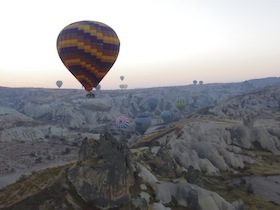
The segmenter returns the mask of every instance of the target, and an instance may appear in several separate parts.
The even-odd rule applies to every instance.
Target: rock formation
[[[100,140],[89,139],[85,139],[82,144],[80,150],[78,164],[69,171],[68,176],[69,179],[75,187],[79,195],[87,202],[94,204],[94,206],[106,209],[111,208],[118,207],[129,202],[131,197],[129,188],[134,184],[134,167],[128,147],[125,145],[120,143],[109,134],[107,133],[101,135]]]

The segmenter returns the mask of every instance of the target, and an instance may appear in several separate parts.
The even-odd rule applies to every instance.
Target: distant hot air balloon
[[[163,111],[162,111],[160,115],[162,119],[165,123],[168,123],[172,121],[172,114],[170,110],[165,110]]]
[[[124,80],[124,76],[120,76],[120,79],[123,81]]]
[[[196,85],[197,84],[197,80],[193,80],[193,84]]]
[[[57,80],[59,81],[56,81],[56,86],[57,84],[58,88],[62,88],[60,87],[64,84],[63,83],[61,80]]]
[[[155,97],[149,97],[147,101],[148,105],[151,111],[152,109],[152,111],[155,110],[156,107],[158,103],[158,99]]]
[[[184,110],[187,105],[187,101],[184,99],[178,99],[176,102],[176,106],[180,111]]]
[[[203,85],[203,81],[199,81],[199,85]]]
[[[128,85],[126,84],[121,84],[118,86],[122,89],[127,89]]]
[[[139,115],[135,118],[135,127],[136,131],[142,135],[143,135],[150,126],[151,124],[151,117],[147,115],[143,114]]]
[[[116,60],[119,53],[120,43],[117,35],[114,30],[104,23],[93,21],[79,21],[71,24],[65,27],[59,34],[57,40],[57,49],[59,56],[66,67],[84,87],[89,92],[99,84],[99,83],[112,67]]]
[[[118,129],[123,129],[127,127],[129,123],[129,119],[125,116],[120,116],[116,118],[116,122],[115,124]]]
[[[198,91],[192,91],[191,94],[192,99],[195,101],[199,98],[200,94]]]

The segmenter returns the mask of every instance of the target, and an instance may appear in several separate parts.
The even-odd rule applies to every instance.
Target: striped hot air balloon
[[[178,99],[176,102],[176,107],[181,111],[183,111],[187,105],[187,101],[184,99]]]
[[[127,127],[129,123],[129,119],[125,116],[120,116],[116,118],[116,120],[115,124],[118,129],[123,129]]]
[[[116,60],[119,53],[120,43],[119,39],[114,30],[104,23],[93,21],[79,21],[71,24],[65,27],[59,34],[57,40],[57,49],[59,56],[66,67],[84,87],[89,92],[99,84],[99,83],[112,67]]]

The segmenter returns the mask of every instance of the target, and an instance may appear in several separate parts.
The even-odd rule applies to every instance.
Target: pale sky
[[[0,25],[1,29],[0,38],[0,86],[13,87],[33,87],[56,88],[56,80],[63,80],[63,88],[81,88],[81,84],[76,80],[60,60],[56,48],[56,40],[59,33],[65,26],[73,22],[87,20],[102,22],[112,27],[121,41],[120,52],[115,64],[101,82],[102,89],[119,89],[119,85],[125,83],[130,88],[137,88],[182,85],[192,84],[193,80],[202,80],[206,83],[223,82],[240,82],[249,79],[280,76],[280,0],[137,0],[63,0],[51,1],[29,0],[11,0],[1,2],[0,13]],[[126,78],[122,81],[119,79],[122,75]]]

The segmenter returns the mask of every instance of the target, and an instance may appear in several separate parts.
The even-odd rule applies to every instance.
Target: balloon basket
[[[95,94],[91,93],[89,93],[85,96],[88,98],[95,98]]]

